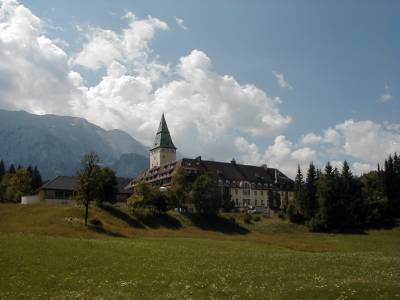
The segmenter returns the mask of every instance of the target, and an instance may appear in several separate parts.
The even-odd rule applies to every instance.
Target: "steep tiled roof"
[[[162,114],[162,117],[156,135],[154,142],[152,146],[151,150],[158,148],[165,148],[176,149],[176,148],[173,143],[168,128],[167,124],[165,120],[164,114]]]

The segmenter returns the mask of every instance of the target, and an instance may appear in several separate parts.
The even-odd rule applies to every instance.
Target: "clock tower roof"
[[[163,113],[161,119],[154,142],[150,150],[153,150],[159,148],[163,148],[176,149],[172,141],[164,115]]]

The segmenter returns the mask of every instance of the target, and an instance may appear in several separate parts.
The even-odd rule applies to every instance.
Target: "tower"
[[[172,162],[176,160],[176,148],[173,143],[165,120],[164,113],[162,116],[156,135],[154,142],[150,151],[150,169]]]

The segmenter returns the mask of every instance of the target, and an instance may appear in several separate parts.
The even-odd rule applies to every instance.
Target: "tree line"
[[[328,162],[323,171],[319,170],[311,163],[304,178],[302,171],[299,166],[294,184],[294,203],[289,204],[285,211],[292,222],[307,224],[311,231],[326,232],[352,232],[374,227],[391,226],[400,215],[400,156],[395,153],[386,159],[382,169],[378,164],[378,170],[372,171],[359,177],[352,174],[349,165],[345,160],[340,171]]]
[[[7,169],[3,160],[0,160],[0,202],[20,202],[22,196],[31,194],[43,184],[42,179],[40,172],[37,167],[28,166],[26,167],[19,165],[16,167],[12,163]]]

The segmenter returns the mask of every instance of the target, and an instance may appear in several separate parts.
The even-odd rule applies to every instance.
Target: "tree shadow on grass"
[[[119,219],[123,221],[129,225],[129,226],[139,228],[145,228],[145,226],[139,222],[139,221],[134,218],[133,218],[128,214],[118,209],[111,205],[104,205],[100,207],[103,210],[107,212],[114,217]]]
[[[161,228],[162,227],[170,229],[180,229],[182,226],[181,222],[177,219],[173,217],[166,213],[161,213],[159,214],[150,214],[138,215],[137,218],[142,224],[153,229]]]
[[[250,231],[236,222],[233,218],[229,219],[216,215],[206,215],[190,214],[185,215],[189,218],[194,225],[204,230],[214,231],[232,235],[237,234],[248,234]]]
[[[105,229],[102,225],[95,225],[89,224],[88,227],[88,229],[97,233],[104,234],[113,237],[127,237],[119,233],[110,231],[110,230]]]
[[[138,214],[134,217],[132,217],[128,214],[111,205],[105,205],[101,206],[101,210],[102,209],[110,214],[115,217],[127,223],[129,226],[143,229],[147,227],[154,229],[163,227],[170,229],[178,229],[182,227],[181,222],[173,217],[165,213],[156,214],[154,213],[146,213]]]

